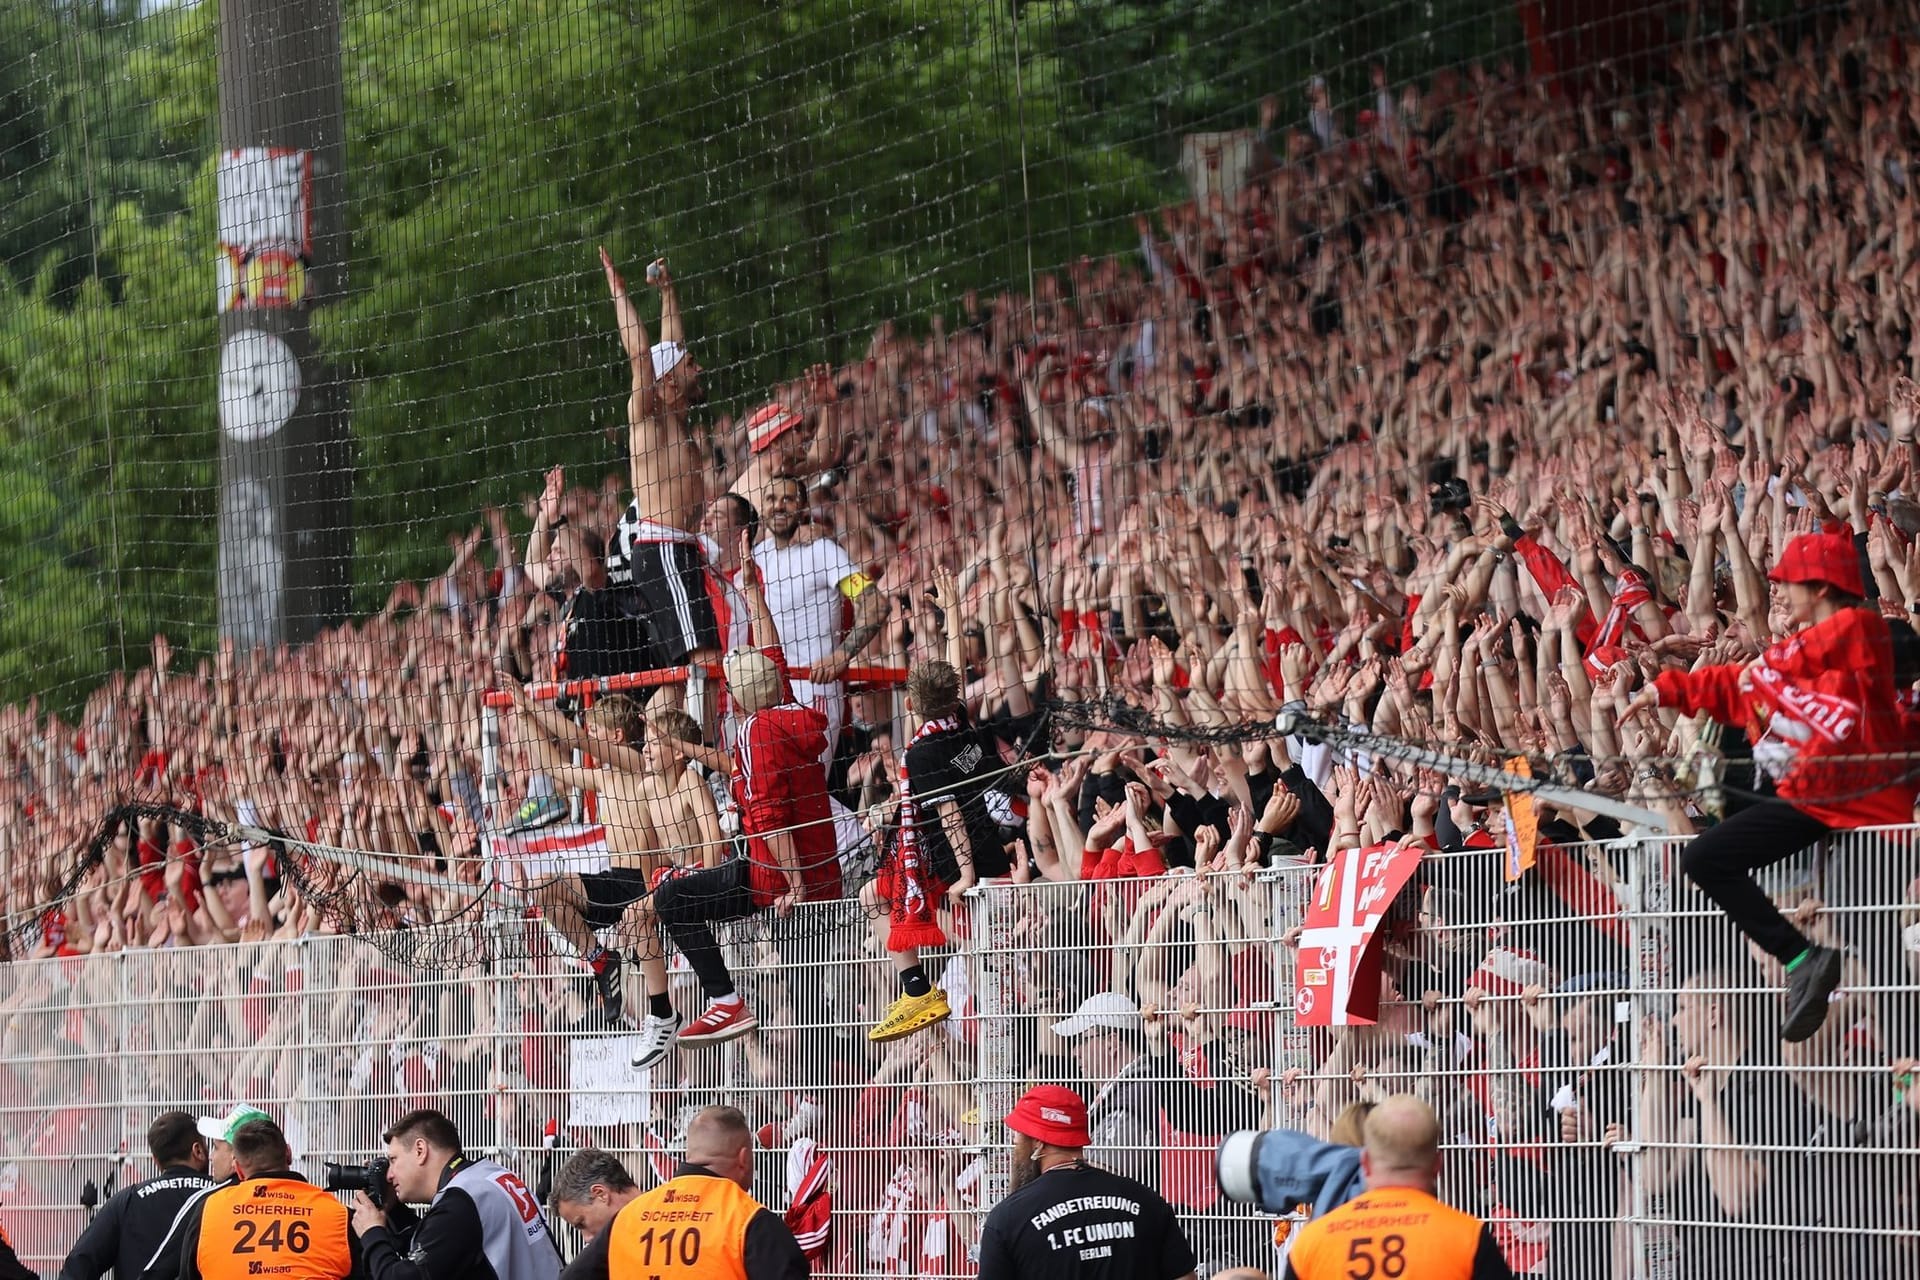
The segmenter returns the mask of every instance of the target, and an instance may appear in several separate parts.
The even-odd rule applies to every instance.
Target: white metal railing
[[[1210,1166],[1219,1137],[1241,1126],[1284,1125],[1325,1135],[1349,1102],[1410,1089],[1434,1103],[1449,1143],[1443,1194],[1493,1221],[1517,1272],[1596,1280],[1740,1274],[1782,1261],[1920,1275],[1920,1087],[1895,1080],[1889,1063],[1913,1055],[1920,936],[1911,833],[1858,833],[1765,875],[1788,906],[1820,901],[1807,927],[1854,948],[1847,984],[1822,1037],[1784,1052],[1777,1041],[1780,974],[1756,962],[1699,894],[1678,880],[1675,841],[1572,848],[1557,873],[1506,886],[1495,853],[1431,856],[1390,922],[1389,996],[1378,1028],[1308,1029],[1292,1025],[1293,947],[1313,873],[1302,867],[1209,878],[985,887],[928,966],[957,1010],[946,1027],[885,1047],[864,1036],[894,992],[891,968],[857,905],[821,904],[731,946],[741,988],[763,1022],[756,1039],[671,1057],[649,1077],[627,1068],[627,1045],[595,1021],[583,972],[550,952],[536,926],[515,921],[500,951],[531,958],[454,973],[408,973],[363,939],[335,938],[16,963],[0,970],[0,1214],[29,1265],[49,1274],[86,1221],[80,1192],[150,1174],[142,1137],[154,1113],[172,1106],[207,1114],[244,1099],[280,1116],[305,1168],[372,1155],[383,1127],[411,1105],[446,1109],[474,1149],[493,1150],[537,1184],[542,1161],[586,1141],[622,1153],[644,1186],[690,1108],[726,1099],[767,1128],[757,1193],[784,1205],[787,1147],[809,1136],[836,1164],[831,1275],[964,1274],[982,1217],[1006,1184],[1004,1113],[1029,1081],[1075,1084],[1095,1100],[1096,1157],[1154,1183],[1179,1209],[1206,1267],[1276,1264],[1273,1219],[1217,1198]],[[1065,1042],[1051,1028],[1089,994],[1114,990],[1150,1012],[1137,1036]],[[688,975],[674,978],[683,1010],[700,1000]],[[543,1151],[548,1120],[560,1131],[559,1153]]]

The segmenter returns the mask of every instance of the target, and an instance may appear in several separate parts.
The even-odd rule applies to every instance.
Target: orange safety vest
[[[1414,1188],[1395,1187],[1371,1190],[1300,1228],[1287,1261],[1300,1280],[1470,1280],[1483,1231],[1482,1221]]]
[[[733,1181],[716,1176],[695,1174],[679,1176],[628,1203],[613,1220],[608,1241],[609,1280],[745,1280],[744,1243],[748,1225],[762,1207]]]
[[[283,1280],[346,1280],[352,1269],[348,1208],[333,1196],[300,1179],[271,1177],[248,1180],[211,1192],[203,1203],[196,1258],[199,1274],[207,1280],[245,1280],[267,1276]]]

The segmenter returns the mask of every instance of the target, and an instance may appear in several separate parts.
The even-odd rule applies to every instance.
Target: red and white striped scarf
[[[1587,647],[1585,665],[1590,678],[1596,678],[1609,667],[1626,657],[1624,645],[1628,631],[1644,643],[1645,637],[1640,627],[1631,618],[1632,613],[1653,598],[1646,581],[1634,570],[1625,570],[1618,576],[1613,586],[1611,604],[1597,631]]]
[[[890,903],[889,950],[899,952],[915,947],[944,945],[947,940],[935,917],[935,901],[941,887],[925,855],[918,833],[920,816],[912,794],[904,751],[898,777],[899,829],[893,852],[893,874],[885,885]],[[908,749],[929,737],[959,729],[957,716],[928,720],[917,729],[908,744]]]

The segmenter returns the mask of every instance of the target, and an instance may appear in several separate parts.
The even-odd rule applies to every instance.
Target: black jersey
[[[1171,1208],[1151,1187],[1095,1166],[1077,1165],[1053,1169],[1003,1199],[988,1216],[980,1240],[979,1280],[1173,1280],[1195,1272],[1196,1258]]]
[[[959,878],[957,860],[939,818],[939,807],[948,801],[958,804],[969,838],[975,875],[980,879],[1007,874],[1010,868],[998,825],[985,799],[999,768],[999,759],[988,736],[963,723],[959,727],[916,739],[907,748],[905,764],[914,807],[918,815],[916,835],[932,870],[941,881],[951,884]]]

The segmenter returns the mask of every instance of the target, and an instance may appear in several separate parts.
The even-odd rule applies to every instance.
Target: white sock
[[[727,1008],[740,1006],[743,1002],[740,996],[737,992],[727,996],[712,998],[710,1002],[714,1007]]]

